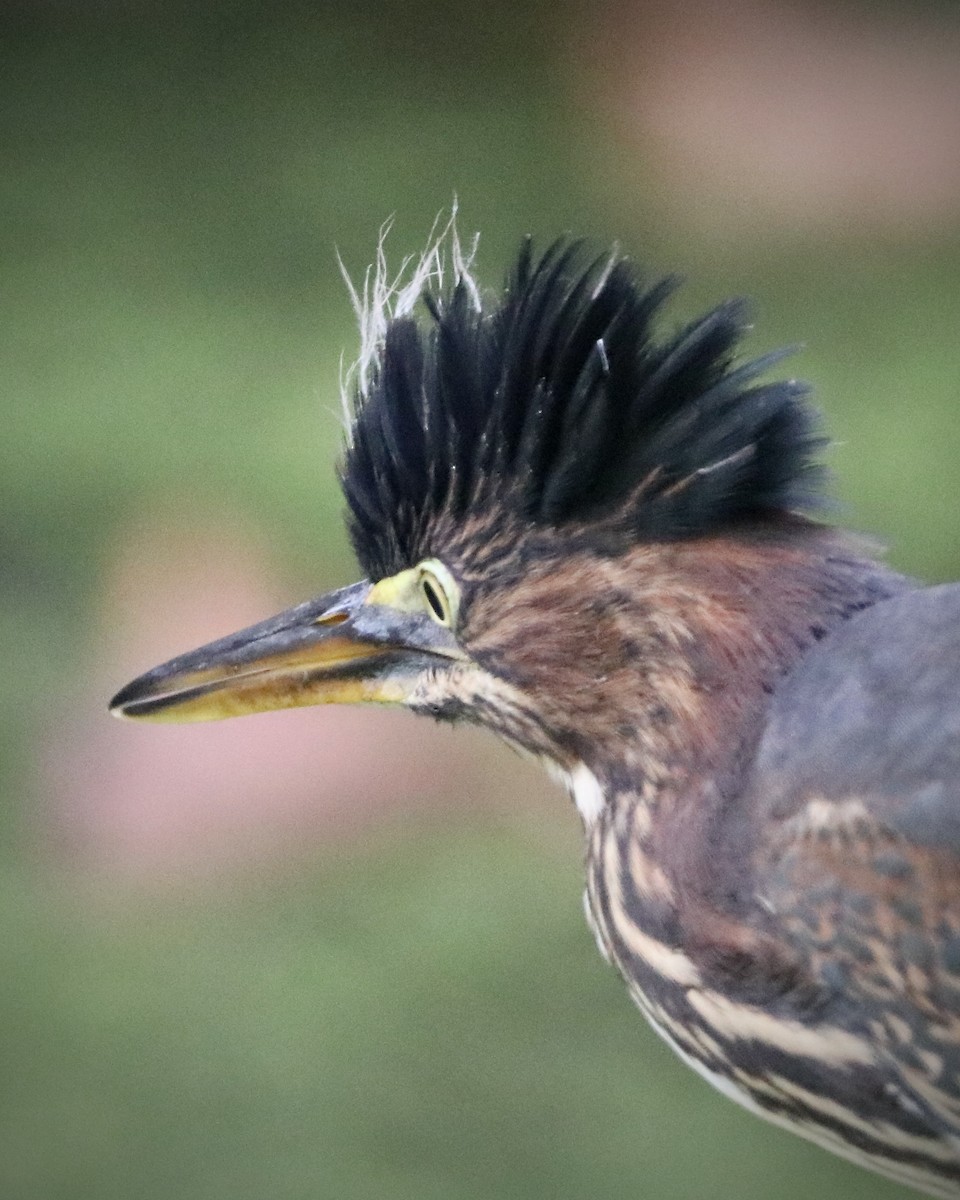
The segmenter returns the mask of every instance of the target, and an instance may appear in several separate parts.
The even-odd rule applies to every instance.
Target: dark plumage
[[[655,338],[651,325],[672,286],[667,280],[645,288],[623,258],[589,259],[580,245],[558,243],[536,260],[527,242],[500,298],[483,303],[453,234],[454,283],[428,291],[440,257],[434,246],[406,285],[390,284],[381,265],[360,303],[362,346],[343,481],[354,544],[368,578],[153,669],[114,697],[115,712],[154,719],[206,719],[293,705],[336,702],[400,703],[416,713],[481,724],[541,759],[568,787],[585,825],[587,914],[598,943],[651,1023],[684,1058],[739,1102],[850,1158],[941,1197],[960,1195],[960,587],[924,589],[874,561],[853,539],[816,521],[819,438],[801,384],[757,382],[780,354],[734,366],[743,308],[729,303],[670,337]]]
[[[785,356],[781,350],[735,367],[732,360],[744,329],[744,304],[734,301],[721,306],[672,335],[656,337],[654,323],[675,284],[668,278],[646,287],[626,258],[588,258],[582,244],[557,242],[538,259],[527,239],[502,295],[477,306],[477,291],[460,278],[441,295],[423,295],[424,320],[407,315],[389,324],[372,379],[355,395],[355,420],[342,474],[355,552],[370,579],[388,576],[442,549],[438,527],[449,528],[485,510],[494,513],[499,527],[602,525],[607,546],[623,550],[639,540],[692,536],[748,516],[815,506],[820,473],[813,458],[822,445],[803,383],[755,381]]]

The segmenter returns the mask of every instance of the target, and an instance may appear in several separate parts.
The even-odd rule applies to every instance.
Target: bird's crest
[[[668,540],[700,534],[744,518],[816,506],[818,493],[816,413],[805,403],[806,386],[795,381],[755,382],[787,353],[780,350],[737,366],[733,358],[745,325],[743,303],[729,301],[670,335],[655,337],[654,319],[676,285],[672,278],[645,284],[632,264],[617,253],[592,257],[581,242],[557,241],[538,258],[528,238],[500,296],[483,297],[470,271],[476,243],[465,253],[452,221],[418,261],[407,260],[397,275],[388,274],[381,236],[376,265],[360,290],[350,288],[361,323],[361,356],[346,378],[349,434],[342,474],[352,540],[361,565],[374,580],[442,552],[451,532],[480,517],[518,535],[529,529],[594,530],[611,554],[644,540]]]

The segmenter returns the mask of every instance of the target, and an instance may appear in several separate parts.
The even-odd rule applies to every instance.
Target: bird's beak
[[[115,695],[109,707],[119,717],[175,722],[213,720],[275,709],[330,703],[405,703],[423,671],[463,657],[452,634],[421,611],[393,603],[398,595],[392,579],[373,586],[365,581],[299,605],[265,621],[176,658],[138,677]]]

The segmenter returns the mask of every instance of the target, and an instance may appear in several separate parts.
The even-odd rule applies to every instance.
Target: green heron
[[[363,350],[348,383],[349,433],[341,472],[351,539],[366,578],[155,668],[119,691],[111,706],[122,717],[197,721],[305,704],[375,702],[484,726],[538,759],[567,785],[585,826],[587,915],[599,945],[652,1025],[693,1068],[747,1108],[840,1154],[939,1197],[960,1195],[960,586],[923,588],[873,560],[869,548],[822,521],[819,422],[797,381],[762,382],[782,352],[738,362],[744,307],[729,302],[667,337],[652,329],[673,281],[646,282],[619,253],[595,258],[579,243],[559,242],[538,257],[526,242],[500,296],[483,296],[453,234],[451,275],[439,279],[436,247],[401,285],[379,268],[359,299]]]

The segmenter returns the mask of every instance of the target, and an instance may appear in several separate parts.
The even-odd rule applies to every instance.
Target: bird
[[[587,923],[647,1020],[689,1066],[747,1109],[838,1154],[933,1196],[960,1198],[960,584],[925,586],[887,566],[875,545],[832,520],[821,417],[801,381],[771,377],[787,351],[743,357],[748,307],[728,300],[697,319],[668,326],[663,313],[678,281],[645,275],[626,254],[564,236],[540,250],[526,237],[500,291],[484,291],[475,276],[475,248],[449,227],[394,276],[382,255],[353,296],[360,318],[360,355],[343,382],[347,432],[339,471],[349,531],[363,578],[161,665],[121,689],[110,704],[116,716],[190,722],[321,703],[389,704],[440,720],[482,726],[541,764],[567,788],[584,826]]]

